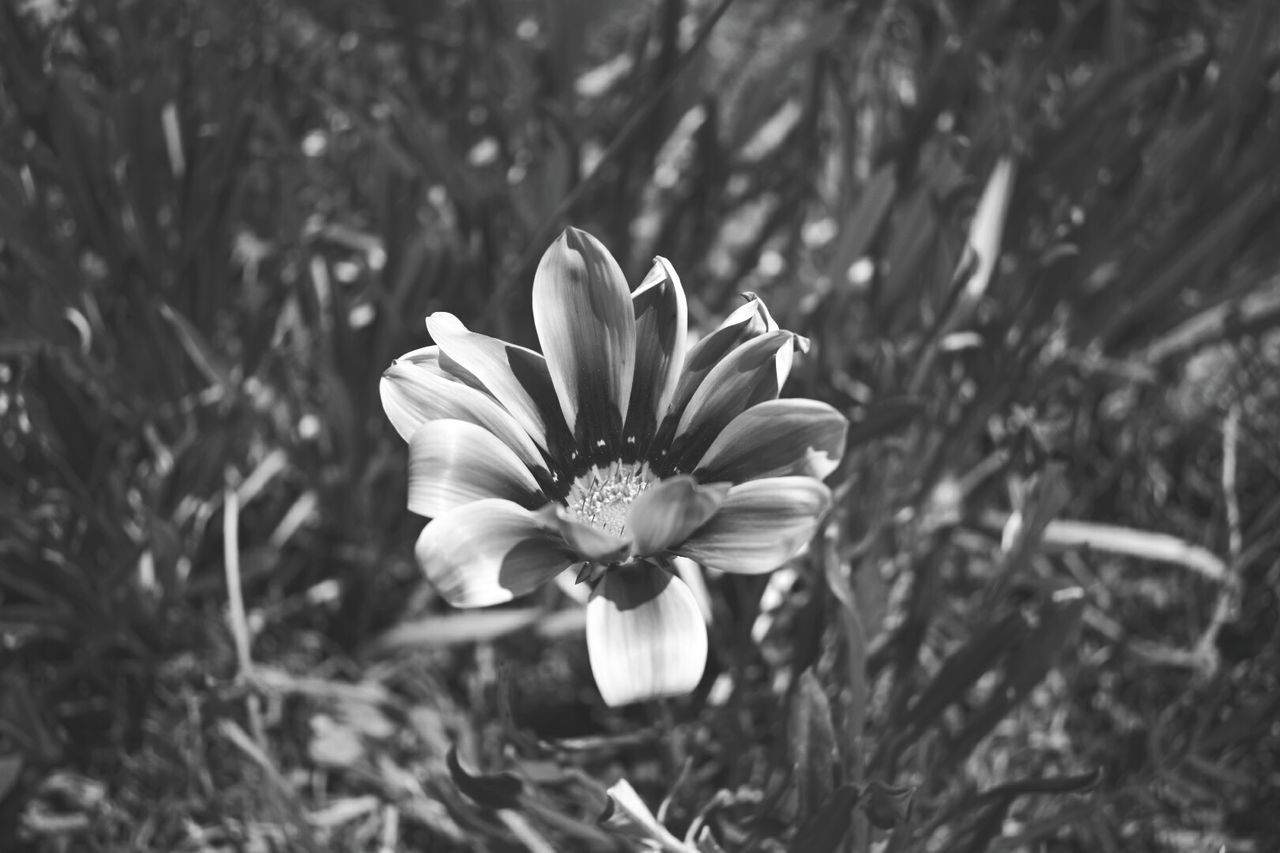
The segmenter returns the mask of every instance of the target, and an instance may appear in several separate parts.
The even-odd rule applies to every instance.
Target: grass
[[[1278,427],[1280,40],[1270,0],[1178,5],[1077,0],[1054,4],[865,2],[382,3],[74,1],[0,6],[0,845],[6,850],[630,850],[651,827],[615,784],[624,778],[676,837],[707,851],[1268,850],[1280,843],[1276,791]],[[529,286],[538,255],[567,222],[595,232],[637,281],[655,252],[671,259],[689,291],[691,321],[706,330],[747,290],[762,294],[781,323],[814,340],[786,392],[830,401],[854,422],[830,524],[800,559],[768,578],[708,577],[714,616],[708,674],[692,698],[614,710],[598,701],[585,657],[581,611],[551,591],[500,609],[451,612],[422,581],[411,552],[419,523],[404,508],[405,451],[379,409],[376,378],[395,355],[428,342],[420,318],[447,309],[477,329],[531,345]]]

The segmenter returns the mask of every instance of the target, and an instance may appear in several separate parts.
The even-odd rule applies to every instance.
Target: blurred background
[[[656,0],[528,2],[517,0],[0,0],[0,848],[6,851],[527,851],[639,849],[616,818],[600,823],[608,786],[625,777],[691,851],[1264,851],[1280,849],[1280,636],[1280,32],[1273,0],[978,0]],[[636,283],[659,253],[681,273],[699,334],[752,292],[762,295],[781,324],[813,339],[785,393],[828,400],[853,421],[833,519],[809,552],[770,578],[709,578],[712,660],[692,698],[612,710],[598,701],[584,651],[581,610],[554,590],[499,609],[451,612],[422,581],[411,548],[423,522],[405,510],[406,449],[382,415],[377,377],[397,354],[430,343],[421,318],[445,309],[485,332],[535,347],[528,293],[538,257],[567,223],[595,233]]]

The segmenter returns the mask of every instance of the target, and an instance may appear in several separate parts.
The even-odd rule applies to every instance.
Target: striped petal
[[[783,399],[758,403],[735,417],[720,433],[695,467],[695,473],[701,481],[725,481],[738,483],[760,478],[799,475],[823,479],[836,468],[842,456],[848,427],[848,420],[832,407],[822,402],[804,399]]]
[[[414,433],[409,446],[408,509],[426,517],[438,517],[459,506],[487,498],[502,498],[529,508],[537,508],[547,503],[527,465],[505,444],[483,427],[464,421],[447,419],[427,422]]]
[[[460,506],[438,517],[426,526],[416,543],[415,556],[426,575],[446,600],[458,607],[480,607],[502,603],[532,591],[573,563],[575,556],[557,532],[540,523],[533,512],[512,502],[498,499],[484,499]]]
[[[439,347],[441,369],[466,383],[482,388],[496,400],[539,447],[554,452],[557,427],[563,432],[554,390],[545,360],[538,353],[471,331],[455,316],[446,312],[435,312],[426,319],[428,331]]]
[[[713,367],[689,401],[677,424],[666,457],[654,463],[659,475],[672,471],[691,470],[726,426],[743,411],[761,402],[776,398],[790,369],[793,355],[794,337],[790,332],[774,331],[756,337],[735,349]]]
[[[618,459],[622,431],[631,397],[636,349],[636,318],[623,272],[605,247],[587,233],[569,227],[544,254],[535,275],[532,298],[534,321],[564,418],[589,463],[598,464]]]
[[[763,302],[752,294],[746,294],[747,302],[734,311],[714,330],[701,339],[688,350],[683,371],[678,380],[667,411],[667,416],[677,419],[710,370],[728,354],[743,344],[759,336],[780,329]]]
[[[650,272],[632,295],[636,324],[636,359],[633,385],[624,434],[623,457],[627,462],[644,457],[656,431],[659,419],[668,409],[684,366],[687,332],[687,308],[684,292],[678,276],[666,259],[657,257]]]
[[[605,702],[611,706],[660,697],[687,694],[697,686],[705,667],[707,651],[706,627],[693,594],[685,584],[666,570],[646,562],[610,568],[604,573],[587,606],[587,640],[590,663],[598,687]]]
[[[654,484],[639,495],[631,505],[626,528],[633,539],[631,551],[634,556],[655,555],[672,545],[681,542],[713,516],[729,494],[729,483],[699,485],[691,476],[678,476]]]
[[[438,348],[431,347],[410,353],[395,362],[383,375],[380,384],[380,393],[385,411],[394,428],[407,441],[427,422],[443,419],[454,419],[476,424],[496,436],[528,466],[535,468],[544,465],[543,458],[526,430],[505,410],[486,394],[450,377],[439,365]]]
[[[671,549],[676,553],[691,558],[707,567],[733,573],[754,574],[772,571],[799,552],[812,537],[821,519],[831,507],[832,499],[829,489],[819,481],[808,477],[793,476],[753,480],[733,487],[715,516],[680,545]]]

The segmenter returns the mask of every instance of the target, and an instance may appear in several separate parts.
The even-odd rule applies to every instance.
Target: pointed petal
[[[542,356],[530,350],[468,330],[458,318],[446,312],[435,312],[426,319],[428,331],[439,346],[441,368],[467,384],[473,384],[488,392],[540,448],[555,452],[557,433],[564,431],[549,372]]]
[[[408,442],[423,423],[441,419],[456,419],[476,424],[496,436],[530,468],[544,466],[543,458],[526,430],[489,396],[448,376],[439,365],[438,348],[432,347],[410,353],[393,363],[383,375],[380,384],[380,393],[387,417],[400,435]]]
[[[791,332],[776,331],[763,334],[739,346],[713,367],[689,401],[676,426],[669,447],[662,450],[667,455],[654,458],[654,469],[660,476],[672,471],[690,471],[724,428],[739,414],[755,404],[776,398],[790,368],[794,344]]]
[[[699,485],[691,476],[677,476],[654,484],[636,497],[629,510],[627,529],[633,540],[631,553],[638,556],[655,555],[674,544],[680,543],[715,514],[729,493],[729,483]]]
[[[678,276],[666,259],[658,257],[648,275],[632,295],[636,322],[636,359],[633,387],[624,436],[623,456],[628,462],[643,457],[656,431],[659,419],[666,413],[683,370],[687,344],[687,309],[684,292]]]
[[[842,458],[848,426],[848,420],[832,407],[822,402],[805,399],[785,399],[761,402],[739,414],[720,433],[695,467],[696,474],[702,481],[724,481],[738,483],[760,478],[799,475],[823,479],[836,468]]]
[[[424,572],[445,599],[456,607],[477,607],[498,604],[532,591],[574,562],[575,557],[558,533],[539,523],[533,512],[512,502],[498,499],[486,499],[466,504],[441,515],[426,526],[416,544],[415,555]]]
[[[606,531],[578,519],[565,507],[558,504],[550,504],[539,511],[539,519],[549,527],[558,530],[564,540],[576,553],[579,561],[612,562],[626,554],[629,544],[628,539],[615,536]]]
[[[529,508],[541,507],[548,502],[526,464],[498,438],[480,426],[460,420],[428,421],[413,434],[409,447],[408,509],[426,517],[438,517],[459,506],[486,498],[502,498]]]
[[[623,272],[604,246],[587,233],[569,227],[544,254],[536,272],[533,288],[533,311],[535,325],[566,423],[590,463],[616,460],[631,396],[635,358],[636,319]]]
[[[831,506],[832,498],[829,489],[819,481],[808,477],[793,476],[755,480],[734,486],[717,514],[673,551],[693,559],[707,567],[734,573],[755,574],[772,571],[796,554],[812,537],[819,523]]]
[[[701,339],[688,350],[683,372],[679,378],[666,414],[677,419],[710,370],[728,354],[743,344],[763,334],[780,330],[778,326],[762,301],[753,294],[743,294],[748,298],[746,302],[734,311],[714,330]]]
[[[698,685],[705,667],[708,634],[696,601],[687,586],[668,572],[651,564],[631,564],[606,570],[587,606],[587,638],[589,657],[595,679],[605,703],[615,706],[641,700],[689,693]]]

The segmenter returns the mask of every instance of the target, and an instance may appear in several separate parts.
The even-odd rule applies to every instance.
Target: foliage
[[[0,18],[0,840],[37,849],[602,850],[649,842],[659,824],[700,851],[795,850],[1265,850],[1276,846],[1277,566],[1280,271],[1280,47],[1274,2],[1005,2],[436,2],[9,0]],[[482,331],[530,343],[528,288],[539,253],[568,221],[597,233],[636,278],[660,252],[683,274],[693,321],[706,329],[745,291],[760,292],[783,325],[814,339],[791,392],[831,401],[854,421],[832,521],[803,558],[768,579],[709,577],[713,656],[700,691],[685,701],[609,712],[591,692],[576,607],[553,594],[487,612],[451,613],[420,582],[411,555],[416,523],[404,509],[404,451],[380,413],[376,378],[394,355],[427,342],[421,316],[447,309]]]

